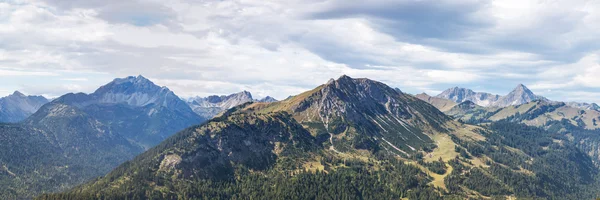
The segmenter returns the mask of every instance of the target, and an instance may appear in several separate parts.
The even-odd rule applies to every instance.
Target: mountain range
[[[478,105],[486,107],[503,107],[519,105],[533,101],[540,100],[549,101],[544,97],[536,95],[523,84],[519,84],[518,86],[505,96],[496,95],[488,93],[480,92],[475,92],[471,89],[461,88],[456,87],[448,89],[444,91],[440,94],[434,97],[445,99],[449,99],[457,103],[461,103],[466,101],[470,101]]]
[[[489,101],[489,99],[477,97],[489,96],[488,93],[476,93],[469,89],[459,88],[451,88],[434,97],[423,93],[415,96],[429,103],[450,116],[466,121],[474,123],[479,123],[487,121],[498,121],[510,118],[514,120],[515,116],[520,119],[519,122],[534,126],[544,126],[550,121],[560,121],[564,120],[568,121],[572,124],[587,129],[593,129],[600,128],[600,110],[598,105],[594,103],[561,102],[551,101],[544,97],[535,94],[524,85],[520,84],[506,96],[500,96],[496,101]],[[526,120],[520,116],[527,116]]]
[[[192,108],[194,112],[203,117],[209,119],[226,110],[244,103],[255,101],[256,102],[276,102],[277,100],[269,96],[262,99],[253,99],[252,94],[247,91],[243,91],[235,94],[218,96],[214,95],[206,97],[200,97],[198,96],[187,99],[187,104]]]
[[[206,122],[185,129],[102,177],[62,193],[41,195],[38,199],[218,199],[427,199],[547,198],[552,199],[587,199],[597,196],[598,171],[593,158],[583,152],[577,144],[585,139],[599,141],[582,133],[573,134],[577,141],[553,131],[502,120],[484,125],[469,125],[453,119],[426,102],[376,81],[343,76],[308,91],[277,102],[247,102],[223,112]],[[481,107],[469,100],[456,105],[465,108]]]
[[[513,105],[503,107],[489,106],[484,106],[467,99],[473,98],[460,98],[448,99],[439,97],[456,97],[448,94],[459,94],[451,91],[455,91],[455,89],[449,89],[441,95],[434,97],[429,96],[425,94],[415,95],[419,98],[431,104],[446,114],[469,124],[482,124],[501,121],[508,121],[538,127],[574,137],[573,140],[578,141],[577,146],[583,150],[590,156],[595,158],[594,163],[600,163],[600,143],[594,139],[589,139],[597,137],[596,130],[600,130],[600,110],[597,104],[593,103],[561,102],[551,101],[543,97],[534,94],[524,86],[520,85],[508,95],[499,99],[505,99],[504,103],[492,103],[492,105],[508,105],[508,102]],[[468,89],[461,89],[458,91],[471,91]],[[452,105],[459,100],[463,102]]]
[[[521,84],[506,96],[477,93],[467,89],[453,88],[433,98],[425,93],[413,96],[374,80],[341,76],[313,89],[280,101],[270,98],[255,100],[248,91],[222,96],[196,97],[184,101],[167,88],[158,86],[141,76],[116,79],[90,94],[66,94],[44,105],[18,123],[0,124],[0,199],[26,199],[45,193],[35,199],[275,199],[288,198],[311,199],[343,198],[352,199],[412,199],[519,198],[588,199],[600,195],[594,187],[599,184],[600,138],[596,128],[600,122],[593,104],[554,102],[538,96]]]
[[[0,164],[3,168],[0,172],[0,197],[10,199],[32,197],[38,193],[62,190],[87,181],[94,177],[105,174],[113,168],[149,148],[159,143],[173,134],[190,126],[201,123],[206,120],[194,113],[188,105],[167,88],[158,86],[142,76],[119,78],[101,87],[91,94],[77,93],[66,94],[36,109],[32,106],[30,110],[38,110],[30,116],[18,123],[0,125],[0,142],[3,148],[0,149]],[[13,100],[17,97],[27,99],[24,95],[15,94],[4,99]]]
[[[200,123],[207,120],[199,116],[182,100],[167,88],[158,86],[149,80],[141,76],[131,77],[119,78],[97,89],[94,93],[88,94],[81,93],[64,95],[53,101],[62,105],[74,106],[92,116],[102,123],[112,128],[116,132],[136,144],[148,148],[154,146],[174,133],[192,125]]]
[[[21,121],[28,117],[35,112],[42,106],[50,101],[42,96],[27,96],[16,90],[14,93],[8,96],[0,98],[0,122],[8,123]]]

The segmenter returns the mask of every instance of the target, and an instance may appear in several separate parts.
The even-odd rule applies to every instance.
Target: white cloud
[[[367,3],[342,1],[262,1],[246,0],[216,1],[84,1],[28,0],[16,2],[0,2],[0,69],[12,69],[6,72],[0,70],[0,76],[14,76],[20,73],[30,76],[58,76],[50,81],[54,87],[36,89],[24,79],[5,87],[26,88],[36,92],[57,94],[74,91],[91,91],[107,78],[141,74],[153,79],[156,83],[167,86],[182,96],[224,94],[248,90],[259,96],[271,95],[281,99],[316,86],[342,74],[379,80],[412,93],[435,92],[457,85],[476,88],[483,91],[505,91],[511,89],[518,83],[525,83],[554,99],[562,99],[560,90],[591,91],[600,90],[600,85],[595,75],[599,73],[597,53],[599,49],[600,2],[550,1],[442,1],[436,4],[425,1],[372,1]],[[101,73],[101,79],[89,78],[91,72]],[[587,95],[585,101],[600,101],[592,95]]]
[[[57,73],[41,71],[25,71],[6,69],[0,69],[0,77],[7,76],[58,76],[58,74]]]

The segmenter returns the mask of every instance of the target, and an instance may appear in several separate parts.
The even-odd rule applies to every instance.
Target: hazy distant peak
[[[19,91],[13,91],[15,92],[11,95],[14,96],[24,97],[27,95],[25,95]]]
[[[268,103],[273,102],[277,102],[278,100],[272,97],[268,96],[265,97],[259,100],[256,101],[261,102],[266,102]]]

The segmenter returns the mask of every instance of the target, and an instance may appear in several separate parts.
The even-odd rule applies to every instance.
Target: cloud
[[[87,0],[83,1],[75,0],[42,0],[48,5],[61,10],[66,11],[81,9],[91,9],[94,11],[94,15],[110,23],[122,23],[131,24],[137,26],[149,26],[157,24],[170,24],[172,19],[176,17],[176,13],[168,7],[153,1],[145,1],[133,0],[129,1],[113,0]]]
[[[309,14],[309,18],[320,19],[328,19],[356,17],[364,17],[376,23],[378,28],[387,33],[400,39],[417,38],[453,38],[465,36],[470,32],[493,25],[493,21],[488,18],[481,16],[480,11],[486,8],[490,1],[469,0],[435,1],[420,1],[406,0],[396,1],[380,0],[372,1],[367,4],[361,1],[353,1],[336,0],[330,1],[323,6],[324,8]]]
[[[568,91],[588,92],[595,93],[600,87],[594,75],[598,73],[598,63],[600,19],[600,3],[582,0],[568,1],[518,1],[514,0],[496,1],[481,0],[423,1],[406,0],[400,1],[377,0],[367,2],[334,0],[284,1],[228,0],[179,1],[118,1],[25,0],[0,3],[0,69],[38,74],[41,80],[19,79],[2,76],[0,91],[19,89],[53,95],[79,90],[89,92],[115,77],[141,74],[169,87],[181,96],[224,94],[248,90],[259,96],[274,96],[280,99],[314,87],[342,74],[379,80],[411,93],[436,92],[454,86],[468,87],[482,91],[505,94],[520,82],[528,85],[536,92],[557,100],[570,98]],[[594,95],[585,95],[582,100],[600,102]],[[41,83],[49,87],[35,87]],[[45,72],[55,76],[42,76]]]
[[[0,77],[11,76],[57,76],[58,74],[52,72],[42,71],[26,71],[7,69],[0,69]]]

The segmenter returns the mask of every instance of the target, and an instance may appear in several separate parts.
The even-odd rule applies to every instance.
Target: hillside
[[[29,117],[16,124],[8,124],[0,129],[1,144],[0,153],[0,164],[2,168],[0,178],[0,199],[11,199],[30,198],[41,193],[62,191],[109,172],[117,166],[130,159],[175,133],[192,125],[199,124],[204,120],[193,112],[184,102],[166,87],[160,87],[141,76],[117,79],[101,87],[91,94],[66,94],[43,106]]]
[[[363,149],[374,151],[382,148],[404,156],[409,156],[423,147],[430,146],[433,142],[430,137],[435,133],[447,131],[445,127],[449,118],[432,106],[412,96],[400,92],[382,83],[366,79],[353,79],[347,76],[343,76],[336,80],[331,80],[327,83],[316,88],[285,100],[269,104],[261,103],[254,103],[241,108],[236,112],[264,113],[284,111],[290,113],[300,123],[310,130],[313,136],[330,140],[326,144],[332,149],[342,152],[351,151],[355,149]]]
[[[430,96],[425,93],[420,94],[416,95],[416,97],[426,102],[427,102],[440,110],[440,111],[445,112],[451,109],[455,106],[457,105],[457,103],[451,100],[442,98],[434,97]]]
[[[412,96],[401,93],[379,82],[343,76],[311,90],[276,103],[247,103],[234,108],[201,125],[191,127],[173,136],[105,176],[64,193],[43,195],[37,199],[205,199],[209,198],[228,199],[329,199],[333,198],[356,199],[439,199],[443,197],[451,199],[509,197],[564,199],[586,199],[596,195],[591,187],[596,183],[597,170],[592,163],[591,158],[573,146],[566,137],[537,128],[501,121],[482,127],[461,124],[451,120],[432,106]]]
[[[40,193],[47,192],[52,192],[64,190],[85,182],[97,176],[105,174],[121,163],[144,151],[141,147],[131,144],[123,137],[113,132],[105,125],[75,107],[56,103],[48,103],[37,112],[20,124],[6,124],[0,125],[0,164],[3,168],[0,172],[0,198],[9,199],[31,198]]]

